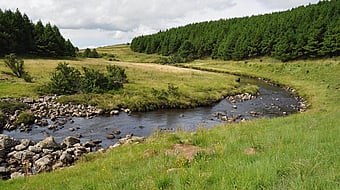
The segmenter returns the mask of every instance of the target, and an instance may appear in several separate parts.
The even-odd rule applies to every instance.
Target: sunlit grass
[[[269,79],[280,84],[289,86],[297,90],[299,94],[305,97],[310,107],[305,113],[271,119],[264,119],[216,127],[210,130],[200,129],[194,133],[179,132],[174,134],[164,134],[157,132],[143,144],[126,146],[111,150],[104,154],[99,153],[87,155],[74,167],[21,179],[0,182],[0,189],[331,189],[340,189],[340,161],[339,157],[340,137],[340,91],[340,59],[332,59],[308,61],[298,61],[287,63],[281,63],[269,58],[235,62],[227,62],[212,60],[201,60],[185,65],[190,67],[234,73]],[[133,94],[134,89],[147,94],[149,88],[165,88],[165,83],[170,81],[179,86],[180,91],[192,93],[216,90],[213,86],[225,82],[228,78],[220,78],[220,74],[209,74],[201,71],[181,70],[175,68],[152,65],[117,63],[126,66],[131,82],[125,86],[132,91],[124,93],[130,96],[124,100],[141,100]],[[187,143],[214,150],[209,154],[199,154],[189,164],[165,152],[177,143]],[[244,154],[247,148],[255,148],[257,153],[250,155]],[[154,154],[145,156],[145,150],[153,150]],[[79,66],[87,62],[71,63]],[[162,81],[159,86],[155,85],[157,80]],[[172,172],[167,171],[173,168],[178,168]],[[120,93],[112,96],[122,96]],[[214,81],[214,85],[207,85]],[[140,89],[141,85],[147,87]],[[161,72],[163,77],[159,78]],[[144,80],[135,80],[139,78]]]

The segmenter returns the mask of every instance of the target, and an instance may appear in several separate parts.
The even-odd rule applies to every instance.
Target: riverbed
[[[68,122],[64,125],[50,131],[47,127],[33,126],[32,130],[28,132],[10,131],[3,131],[2,133],[10,136],[16,139],[30,139],[37,142],[44,139],[49,136],[53,136],[57,142],[61,143],[66,136],[79,136],[82,143],[95,140],[100,141],[103,147],[107,147],[117,142],[119,138],[132,134],[136,136],[149,136],[156,131],[169,132],[174,132],[178,130],[194,131],[199,127],[210,128],[217,125],[231,123],[227,119],[222,118],[232,118],[232,122],[239,122],[261,118],[283,117],[297,112],[300,108],[299,99],[286,90],[280,87],[272,85],[260,80],[241,78],[242,85],[254,84],[258,86],[259,90],[256,98],[245,101],[237,100],[233,102],[226,98],[215,104],[210,106],[190,109],[183,109],[161,110],[146,112],[135,112],[128,114],[123,112],[118,115],[108,117],[102,116],[90,119],[77,117],[71,118],[72,122]]]

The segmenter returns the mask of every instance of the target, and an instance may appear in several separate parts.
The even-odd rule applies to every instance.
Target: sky
[[[25,13],[35,23],[40,20],[44,23],[50,23],[57,26],[66,39],[70,39],[73,44],[81,49],[89,47],[91,48],[130,42],[135,36],[151,34],[165,29],[203,21],[218,20],[222,18],[231,18],[256,15],[286,10],[303,5],[314,4],[319,0],[0,0],[0,7],[2,10],[9,9],[14,10],[19,9],[21,13]]]

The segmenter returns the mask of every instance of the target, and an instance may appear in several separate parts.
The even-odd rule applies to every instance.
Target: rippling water
[[[39,141],[51,135],[55,138],[57,142],[61,142],[65,137],[70,136],[82,135],[81,142],[83,143],[87,141],[99,139],[102,140],[102,146],[106,147],[111,145],[118,141],[118,136],[114,139],[107,139],[106,136],[116,129],[121,131],[120,137],[125,137],[126,134],[133,134],[136,136],[150,136],[155,130],[170,131],[175,131],[179,128],[188,131],[193,131],[199,126],[209,128],[227,122],[214,117],[214,114],[218,112],[230,116],[241,115],[245,119],[250,119],[266,117],[273,117],[287,115],[295,112],[298,105],[298,100],[289,93],[281,88],[263,83],[265,82],[249,79],[241,79],[247,83],[251,83],[259,86],[259,97],[248,101],[236,103],[238,109],[234,109],[229,101],[225,99],[216,104],[209,107],[202,107],[191,109],[162,110],[147,112],[139,112],[133,113],[129,116],[123,112],[117,116],[107,117],[97,117],[92,119],[78,118],[73,118],[74,123],[69,122],[56,130],[50,130],[45,127],[34,126],[31,132],[7,131],[2,132],[17,139],[29,138],[35,141]],[[255,112],[260,115],[254,117],[250,114]],[[74,128],[74,131],[70,131],[69,128]]]

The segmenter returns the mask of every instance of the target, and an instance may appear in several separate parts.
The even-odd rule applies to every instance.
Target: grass
[[[305,61],[298,61],[287,63],[281,63],[266,58],[262,60],[250,60],[246,62],[227,62],[211,60],[201,60],[185,65],[191,67],[241,74],[265,78],[295,88],[298,93],[306,98],[310,106],[305,113],[271,119],[265,119],[216,127],[210,130],[200,129],[194,133],[179,132],[174,134],[168,134],[156,133],[143,144],[126,146],[111,150],[104,154],[99,153],[87,155],[74,167],[21,179],[0,182],[0,189],[340,189],[340,162],[339,158],[340,136],[340,112],[339,108],[340,68],[340,61],[336,59]],[[200,153],[190,162],[166,154],[167,150],[177,143],[187,143],[214,150],[211,154]],[[249,155],[244,152],[248,148],[255,148],[256,153]],[[152,150],[153,154],[145,154],[145,150]],[[170,173],[171,168],[178,168]],[[205,77],[207,73],[203,73],[201,77]]]
[[[69,96],[65,96],[59,100],[62,102],[71,102],[81,104],[91,104],[107,110],[116,109],[120,107],[128,107],[134,111],[140,111],[153,110],[159,108],[171,108],[175,107],[186,108],[210,104],[219,100],[223,96],[229,94],[245,92],[250,92],[254,93],[257,89],[249,86],[240,86],[236,81],[236,76],[215,73],[211,73],[156,64],[149,64],[118,61],[114,62],[102,58],[98,59],[59,60],[33,59],[26,59],[25,62],[26,69],[33,78],[34,83],[26,83],[21,80],[9,75],[3,74],[10,72],[0,60],[0,71],[4,71],[0,76],[0,78],[9,78],[0,82],[1,91],[0,97],[20,97],[25,96],[34,97],[38,97],[37,89],[48,83],[51,72],[53,72],[59,62],[66,62],[70,65],[79,69],[83,66],[89,67],[104,71],[107,65],[114,64],[125,68],[129,82],[125,84],[124,89],[119,91],[114,91],[110,93],[100,94],[80,94]],[[178,88],[180,96],[157,97],[153,94],[153,90],[167,90],[169,82]],[[116,48],[120,49],[120,45]]]

